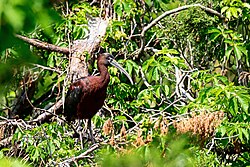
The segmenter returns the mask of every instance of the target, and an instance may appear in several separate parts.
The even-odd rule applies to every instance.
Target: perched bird
[[[103,53],[99,55],[97,61],[97,65],[100,75],[98,76],[89,76],[79,79],[75,82],[71,84],[68,91],[65,100],[64,107],[64,115],[66,116],[66,120],[69,121],[76,119],[80,120],[83,119],[88,119],[88,124],[89,134],[92,141],[94,144],[94,140],[91,125],[91,119],[98,111],[103,106],[106,96],[107,87],[110,80],[110,76],[108,72],[108,65],[113,65],[126,75],[133,85],[133,82],[128,73],[116,62],[111,54],[107,53]]]

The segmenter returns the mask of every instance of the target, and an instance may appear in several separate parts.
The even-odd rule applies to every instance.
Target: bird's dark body
[[[70,87],[65,99],[65,108],[64,112],[67,120],[70,121],[76,119],[91,119],[98,111],[103,105],[106,97],[106,92],[107,88],[110,78],[107,67],[108,64],[104,61],[106,61],[101,55],[98,60],[98,67],[100,74],[100,76],[89,76],[78,80],[70,85]]]
[[[103,105],[106,97],[107,86],[108,86],[110,80],[110,76],[108,72],[108,65],[112,65],[118,68],[129,78],[131,83],[134,84],[128,73],[115,61],[113,56],[107,53],[102,53],[98,58],[97,62],[97,66],[100,73],[100,76],[89,76],[78,80],[71,84],[65,99],[64,107],[64,114],[68,122],[75,119],[88,119],[88,125],[89,133],[93,143],[94,143],[93,133],[91,127],[91,119],[98,111]]]

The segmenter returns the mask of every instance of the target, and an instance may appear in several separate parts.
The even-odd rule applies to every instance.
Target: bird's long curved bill
[[[122,66],[117,63],[119,62],[116,62],[113,58],[110,62],[110,64],[114,66],[120,70],[121,72],[125,74],[130,81],[132,85],[134,84],[132,79],[127,72]]]

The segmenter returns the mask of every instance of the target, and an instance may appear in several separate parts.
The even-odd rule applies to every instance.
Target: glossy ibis
[[[116,62],[111,54],[107,53],[103,53],[99,55],[97,61],[97,65],[100,75],[98,76],[89,76],[79,79],[75,82],[71,84],[68,91],[65,100],[64,107],[64,114],[68,122],[75,119],[81,120],[82,119],[88,119],[88,124],[89,134],[92,141],[94,144],[94,140],[91,125],[91,119],[98,111],[103,105],[106,97],[107,86],[108,86],[110,80],[110,76],[108,72],[108,66],[111,65],[115,66],[117,68],[127,76],[133,85],[133,82],[128,73]]]

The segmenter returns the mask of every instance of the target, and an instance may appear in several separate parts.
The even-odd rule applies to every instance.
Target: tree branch
[[[78,156],[74,157],[72,157],[63,161],[64,162],[59,163],[59,166],[62,166],[68,164],[68,165],[75,161],[78,161],[87,157],[88,153],[89,154],[98,148],[100,147],[98,146],[100,145],[96,144],[94,145],[83,153]]]
[[[69,54],[69,49],[64,47],[60,47],[55,45],[40,41],[36,39],[31,39],[21,35],[16,34],[15,36],[20,39],[28,43],[29,44],[39,48],[47,50],[61,53],[65,54]]]
[[[158,17],[145,27],[144,28],[141,34],[143,36],[144,36],[146,31],[152,27],[158,23],[156,22],[158,22],[167,16],[171,14],[173,14],[192,7],[199,7],[204,10],[219,17],[219,18],[224,19],[225,17],[223,15],[216,11],[210,8],[204,6],[200,4],[194,4],[192,5],[188,5],[182,6],[172,10],[168,11],[167,11]]]
[[[184,10],[194,7],[199,7],[207,12],[208,12],[217,16],[221,19],[222,19],[226,18],[221,14],[215,10],[212,9],[204,6],[200,4],[195,4],[191,5],[187,5],[179,7],[169,11],[164,12],[163,14],[159,16],[145,27],[143,29],[140,35],[138,36],[141,36],[141,46],[138,53],[141,53],[142,50],[144,50],[145,44],[145,34],[148,30],[154,26],[161,20],[167,16],[181,11]]]
[[[37,117],[37,118],[30,121],[28,122],[43,122],[53,116],[57,116],[57,115],[53,113],[58,113],[63,104],[63,100],[61,99],[55,103],[52,107],[47,110],[42,110],[45,111],[45,112]]]

